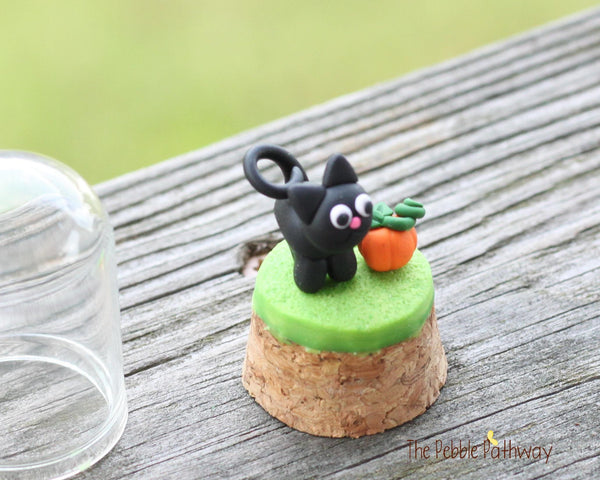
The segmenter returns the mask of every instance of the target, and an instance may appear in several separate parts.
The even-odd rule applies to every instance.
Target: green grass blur
[[[92,184],[203,146],[243,130],[327,100],[440,61],[596,4],[588,0],[542,0],[316,1],[290,2],[280,1],[104,0],[0,1],[0,148],[38,151],[73,166]]]

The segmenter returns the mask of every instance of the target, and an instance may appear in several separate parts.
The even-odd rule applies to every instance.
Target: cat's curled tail
[[[288,198],[288,188],[290,184],[299,183],[308,180],[307,175],[296,158],[287,151],[279,146],[267,144],[261,144],[250,149],[245,155],[243,163],[244,171],[247,178],[251,185],[259,192],[269,197],[277,199],[284,199]],[[260,173],[258,167],[258,161],[263,159],[272,161],[278,165],[284,176],[285,184],[277,184],[267,181]]]

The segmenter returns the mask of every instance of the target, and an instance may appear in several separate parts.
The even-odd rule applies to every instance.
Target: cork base
[[[253,312],[242,378],[244,387],[268,413],[291,427],[314,435],[332,437],[357,437],[378,433],[406,422],[425,412],[437,398],[446,379],[447,363],[440,337],[433,308],[419,336],[370,354],[360,355],[330,352],[309,353],[302,345],[281,343],[267,330],[263,321]]]

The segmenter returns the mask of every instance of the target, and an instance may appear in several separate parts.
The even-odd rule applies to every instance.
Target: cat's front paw
[[[346,252],[328,257],[327,262],[327,271],[329,275],[333,280],[341,282],[343,281],[347,281],[353,278],[357,269],[357,263],[354,251],[350,250]]]
[[[296,254],[295,256],[294,271],[294,280],[299,289],[306,293],[314,293],[321,289],[324,286],[327,273],[327,262],[323,259],[315,260]]]

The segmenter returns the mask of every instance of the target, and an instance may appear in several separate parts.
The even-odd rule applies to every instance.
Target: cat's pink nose
[[[350,224],[350,228],[354,230],[358,229],[361,225],[361,221],[360,217],[356,216],[354,217],[353,217],[351,222]]]

